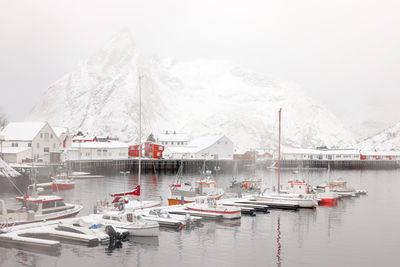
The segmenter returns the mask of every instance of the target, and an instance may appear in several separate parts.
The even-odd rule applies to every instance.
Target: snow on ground
[[[357,144],[356,147],[363,150],[374,150],[381,151],[396,150],[400,150],[400,123],[399,123],[394,126],[385,130],[374,136],[366,139],[363,141]]]
[[[283,144],[296,147],[335,146],[342,146],[354,143],[354,137],[331,112],[317,104],[314,100],[307,96],[295,85],[270,79],[239,67],[234,64],[222,61],[200,60],[188,62],[178,62],[170,59],[148,58],[142,57],[137,50],[130,32],[124,31],[115,36],[99,51],[80,64],[76,71],[67,74],[50,86],[28,116],[26,120],[45,120],[51,124],[69,127],[73,133],[79,130],[99,135],[119,136],[123,141],[138,140],[138,92],[139,76],[141,77],[142,99],[142,118],[143,136],[173,130],[194,137],[205,135],[226,135],[241,149],[275,147],[277,142],[278,110],[282,108]]]

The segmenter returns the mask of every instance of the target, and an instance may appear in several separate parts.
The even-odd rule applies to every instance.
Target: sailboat
[[[263,192],[262,194],[254,196],[255,201],[261,201],[267,203],[272,206],[277,205],[275,206],[292,205],[296,205],[301,208],[314,208],[318,205],[316,197],[314,194],[309,194],[305,193],[305,194],[293,192],[285,193],[281,192],[280,185],[280,156],[281,134],[281,114],[282,108],[279,111],[279,129],[278,152],[278,189],[277,193],[275,192],[270,193]],[[302,185],[298,185],[300,190]]]
[[[143,76],[139,75],[138,83],[139,99],[139,137],[138,135],[139,143],[139,147],[138,170],[138,186],[133,190],[128,192],[116,193],[110,195],[115,198],[112,203],[114,204],[114,208],[121,210],[125,209],[127,211],[131,211],[141,209],[151,208],[156,207],[161,205],[161,201],[143,201],[141,195],[141,166],[142,148],[141,125],[141,80]],[[128,198],[131,196],[138,196],[139,200],[132,198]]]

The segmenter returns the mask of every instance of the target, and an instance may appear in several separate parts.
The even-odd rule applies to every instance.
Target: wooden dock
[[[282,171],[289,170],[326,170],[329,164],[332,169],[393,169],[400,168],[399,162],[392,160],[336,160],[281,160]],[[114,174],[120,171],[130,171],[133,173],[137,172],[139,164],[136,158],[131,159],[109,160],[76,160],[68,161],[64,164],[71,170],[82,171],[89,172],[93,174]],[[175,174],[183,161],[184,167],[183,169],[185,173],[200,173],[203,168],[204,160],[196,159],[193,160],[189,159],[182,160],[166,159],[146,159],[141,160],[141,169],[142,173],[167,174]],[[219,173],[231,173],[235,164],[235,160],[205,160],[206,169],[213,171],[216,176]],[[256,168],[263,169],[273,169],[275,161],[271,160],[267,160],[255,162],[251,160],[237,160],[237,166],[239,172]]]

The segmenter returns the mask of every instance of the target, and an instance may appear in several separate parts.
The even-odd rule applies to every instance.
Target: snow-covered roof
[[[157,138],[158,142],[165,141],[177,141],[184,142],[188,141],[188,136],[187,134],[179,133],[161,133],[163,134],[158,134]]]
[[[72,148],[127,148],[131,145],[127,143],[125,143],[112,141],[110,142],[95,142],[77,143],[72,143]]]
[[[22,152],[29,150],[31,150],[31,148],[29,147],[3,147],[1,151],[2,151],[3,154],[14,154]]]
[[[4,135],[5,140],[26,141],[30,141],[34,139],[34,138],[46,124],[46,122],[11,122],[6,126],[0,134],[0,135]]]
[[[60,138],[61,135],[65,133],[68,133],[68,128],[66,127],[52,127],[53,131],[54,131],[58,138]]]
[[[85,136],[74,136],[73,139],[75,141],[80,140],[84,141],[85,140],[90,141],[88,140],[93,140],[97,137],[94,135],[89,135]]]
[[[19,173],[12,168],[5,162],[0,158],[0,176],[9,177],[15,177],[20,175],[20,173]]]
[[[400,156],[400,151],[366,151],[362,150],[361,152],[360,150],[360,154],[367,156]]]
[[[198,149],[198,151],[200,151],[209,147],[215,143],[219,140],[225,136],[219,135],[210,135],[208,136],[204,136],[194,139],[188,143],[188,147],[197,147]]]
[[[348,155],[359,154],[359,151],[354,149],[330,149],[326,150],[314,149],[291,148],[283,148],[281,150],[283,154],[298,154],[317,155]]]
[[[225,136],[219,135],[211,135],[209,136],[203,136],[195,139],[189,142],[187,146],[179,147],[168,147],[168,151],[175,153],[183,154],[188,153],[197,153],[211,146],[217,142],[219,140]]]

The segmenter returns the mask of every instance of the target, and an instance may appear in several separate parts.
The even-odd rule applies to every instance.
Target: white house
[[[220,135],[216,136],[214,135],[212,136],[205,136],[197,138],[189,142],[187,146],[179,147],[173,147],[168,146],[165,150],[163,154],[165,158],[174,159],[233,159],[234,149],[234,144],[230,139],[225,136]]]
[[[52,127],[52,128],[54,131],[60,142],[60,148],[66,148],[71,147],[72,141],[72,137],[67,127]]]
[[[158,135],[156,139],[156,142],[162,145],[167,146],[176,147],[181,146],[179,147],[187,146],[188,144],[188,139],[189,141],[188,135],[182,133],[170,132],[166,131],[165,133],[159,134]]]
[[[128,152],[129,144],[120,142],[115,142],[111,141],[109,142],[94,142],[72,143],[71,148],[64,149],[64,156],[63,160],[107,160],[128,159]]]
[[[9,159],[20,159],[26,156],[30,159],[34,158],[35,161],[42,161],[46,163],[57,162],[60,156],[60,142],[56,134],[47,122],[11,122],[2,131],[0,135],[4,136],[4,140],[2,143],[2,148],[22,148],[20,149],[9,150],[10,154],[13,152],[17,154],[24,153],[21,155],[9,156]],[[26,148],[30,150],[29,157],[26,152]]]

